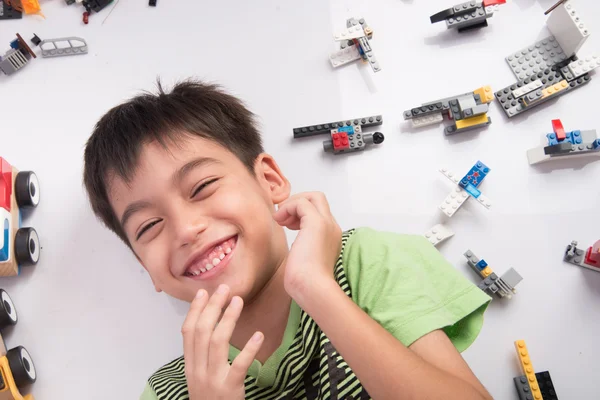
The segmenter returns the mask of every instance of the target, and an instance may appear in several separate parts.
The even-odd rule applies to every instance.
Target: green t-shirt
[[[367,313],[406,346],[428,333],[442,328],[460,353],[471,345],[481,330],[484,312],[491,298],[464,277],[423,237],[375,231],[367,227],[344,232],[342,240],[342,250],[334,268],[335,279],[348,296]],[[263,364],[255,359],[245,380],[246,399],[371,399],[352,371],[311,317],[292,301],[288,322],[281,345]],[[150,377],[140,400],[180,400],[189,399],[184,371],[184,359],[181,357],[164,366]],[[240,351],[231,346],[229,356],[230,362]]]

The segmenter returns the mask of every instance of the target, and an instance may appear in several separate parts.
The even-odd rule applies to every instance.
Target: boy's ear
[[[259,155],[255,163],[255,173],[257,178],[268,194],[273,204],[278,204],[284,201],[290,196],[291,186],[289,182],[282,172],[272,156],[264,153]]]
[[[152,277],[150,273],[149,275],[155,288],[155,291],[158,292],[162,292],[162,290],[157,286]],[[136,258],[138,261],[147,272],[149,271],[147,269],[139,257],[134,253]]]

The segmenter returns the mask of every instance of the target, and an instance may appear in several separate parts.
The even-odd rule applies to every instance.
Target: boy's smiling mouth
[[[188,262],[186,263],[183,275],[195,279],[208,279],[214,276],[225,267],[230,258],[237,243],[237,235],[236,235],[225,240],[220,241],[211,245],[206,249],[191,255]]]

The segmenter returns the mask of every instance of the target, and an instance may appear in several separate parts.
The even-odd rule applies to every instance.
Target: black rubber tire
[[[15,196],[19,208],[35,207],[39,204],[40,198],[40,190],[39,181],[35,173],[31,171],[22,171],[17,174],[15,181]]]
[[[373,141],[375,144],[379,144],[383,143],[384,139],[384,135],[380,132],[375,132],[373,135]]]
[[[39,238],[34,228],[21,228],[16,232],[14,247],[16,260],[18,264],[24,266],[37,264],[40,256],[40,245]]]
[[[0,329],[15,325],[18,321],[18,317],[16,309],[12,300],[6,291],[0,288]]]
[[[31,357],[25,348],[21,346],[9,350],[6,355],[15,383],[19,389],[35,382],[37,378],[37,374]]]

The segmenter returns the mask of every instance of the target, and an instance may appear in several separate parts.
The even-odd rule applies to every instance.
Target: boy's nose
[[[186,246],[195,242],[200,234],[206,230],[208,226],[207,219],[203,217],[194,217],[193,219],[187,218],[181,218],[179,222],[176,224],[177,248]]]

